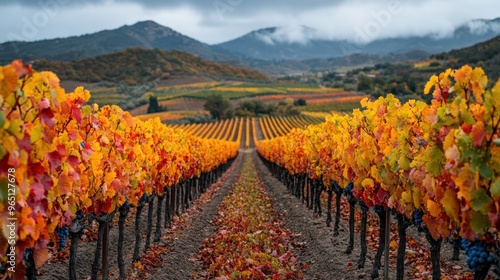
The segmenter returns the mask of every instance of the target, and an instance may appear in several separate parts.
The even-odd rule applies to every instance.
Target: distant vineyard
[[[324,119],[327,116],[331,114],[324,112],[314,112],[304,111],[300,113],[303,115],[304,115],[312,117]]]
[[[350,96],[354,94],[350,92],[344,92],[339,88],[320,88],[308,87],[297,83],[295,87],[290,87],[290,84],[266,83],[246,83],[228,82],[222,83],[209,82],[202,83],[163,87],[158,87],[152,90],[159,100],[165,100],[183,97],[187,97],[204,99],[213,94],[220,94],[229,99],[236,99],[250,97],[266,98],[264,96],[272,96],[271,100],[278,98],[306,98],[339,96]]]
[[[306,93],[310,94],[317,93],[322,93],[322,94],[326,93],[335,92],[339,92],[343,90],[342,88],[314,88],[296,87],[289,87],[288,89],[287,87],[287,92],[292,93]]]
[[[308,104],[305,106],[301,106],[297,108],[301,111],[318,112],[325,112],[329,113],[333,111],[338,112],[351,112],[355,109],[357,109],[361,108],[360,103],[359,101],[345,101],[345,100],[341,102],[331,102],[319,104]]]
[[[289,93],[285,95],[281,94],[277,95],[272,95],[258,96],[254,98],[264,101],[282,100],[287,98],[300,99],[312,100],[317,99],[326,99],[335,100],[342,97],[362,97],[358,99],[360,100],[367,96],[357,94],[353,92],[339,91],[332,91],[332,89],[328,89],[330,90],[326,92],[316,93],[317,92],[307,93],[302,92],[298,93]]]
[[[267,117],[259,118],[258,122],[262,132],[262,139],[266,140],[285,135],[292,131],[292,129],[297,128],[304,128],[311,124],[316,124],[321,122],[324,120],[321,118],[309,116],[299,116],[297,117]]]
[[[139,119],[143,121],[151,119],[158,118],[163,122],[182,119],[188,117],[188,116],[192,116],[202,113],[200,114],[205,114],[208,112],[204,111],[184,110],[186,111],[169,111],[153,113],[135,116]]]
[[[368,96],[345,96],[347,97],[329,98],[325,98],[309,99],[306,101],[308,105],[314,105],[323,104],[336,103],[355,102],[359,102],[364,98]]]
[[[220,82],[200,82],[198,83],[184,84],[168,86],[157,87],[156,90],[176,90],[183,89],[188,90],[192,89],[209,88],[217,86],[223,84]]]
[[[92,96],[89,102],[96,102],[99,106],[110,105],[118,105],[139,114],[145,113],[145,108],[139,106],[147,103],[147,95],[153,93],[157,98],[161,106],[165,106],[171,110],[191,110],[193,107],[200,108],[200,102],[204,102],[207,97],[216,94],[220,94],[225,98],[234,100],[244,98],[254,97],[263,101],[277,101],[289,98],[296,99],[302,98],[307,100],[322,99],[331,99],[331,101],[345,102],[350,100],[338,99],[342,97],[350,98],[357,103],[362,97],[358,94],[354,92],[346,92],[339,88],[318,88],[308,87],[304,85],[298,85],[291,87],[287,85],[272,83],[252,83],[230,82],[199,82],[195,83],[166,86],[163,85],[154,87],[154,84],[140,85],[133,87],[107,87],[97,88],[92,91]]]
[[[235,142],[246,147],[252,147],[258,140],[266,139],[270,139],[288,134],[293,128],[304,128],[311,124],[317,124],[323,121],[322,117],[308,116],[285,117],[277,116],[256,118],[234,118],[216,122],[200,124],[191,124],[171,125],[171,127],[181,129],[197,137],[208,139],[215,139]],[[261,133],[257,133],[257,124],[260,128]]]
[[[208,139],[214,139],[237,142],[239,143],[241,141],[243,125],[246,120],[242,118],[235,118],[216,122],[200,124],[191,124],[173,125],[172,127],[176,128],[181,129],[198,137]]]

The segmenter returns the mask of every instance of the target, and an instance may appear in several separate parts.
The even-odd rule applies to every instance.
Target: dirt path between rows
[[[193,219],[189,221],[185,231],[178,235],[172,246],[172,252],[168,252],[163,261],[163,267],[147,279],[191,279],[193,274],[198,273],[202,270],[200,263],[195,261],[199,249],[202,244],[204,239],[210,236],[214,232],[214,228],[212,224],[213,219],[217,213],[218,208],[223,199],[229,192],[240,172],[242,164],[242,153],[241,151],[234,163],[235,167],[225,180],[221,189],[213,196],[208,204],[204,205],[202,211]]]
[[[325,224],[325,217],[314,217],[313,212],[310,210],[295,197],[291,195],[283,184],[275,178],[274,178],[255,152],[252,156],[255,162],[259,175],[265,184],[265,188],[273,202],[273,206],[277,210],[283,213],[283,222],[285,227],[298,235],[295,241],[305,245],[302,249],[297,251],[297,256],[302,262],[306,262],[311,268],[305,271],[306,279],[369,279],[374,252],[368,251],[367,256],[367,260],[364,268],[358,269],[356,265],[360,252],[359,246],[355,246],[353,252],[348,256],[344,252],[348,244],[348,232],[347,225],[340,223],[339,236],[334,237],[331,228],[327,228]],[[395,279],[395,270],[391,268],[389,279]],[[359,244],[359,238],[356,236],[355,244]],[[384,273],[380,271],[381,275]]]

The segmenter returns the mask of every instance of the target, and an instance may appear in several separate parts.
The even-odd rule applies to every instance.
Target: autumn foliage
[[[51,72],[37,72],[15,60],[11,65],[0,67],[0,140],[0,183],[2,190],[0,197],[0,222],[4,228],[0,233],[0,260],[4,262],[7,249],[7,219],[15,217],[17,224],[15,233],[16,273],[23,274],[23,254],[27,248],[35,248],[35,265],[40,266],[46,261],[51,244],[56,244],[55,228],[69,226],[77,213],[98,215],[111,212],[126,201],[135,206],[143,194],[160,193],[166,188],[177,184],[181,178],[185,180],[209,171],[236,156],[239,144],[235,142],[198,138],[179,129],[168,128],[157,118],[144,121],[133,117],[116,106],[86,105],[91,94],[81,86],[67,94],[59,85],[59,78]],[[6,196],[3,192],[7,187],[9,169],[14,170],[16,190],[14,216],[9,215]]]
[[[452,230],[459,228],[461,236],[470,240],[481,239],[493,236],[500,237],[500,80],[490,90],[486,89],[488,79],[481,68],[472,68],[466,65],[457,70],[449,70],[431,77],[424,90],[426,94],[432,93],[433,99],[430,104],[413,100],[403,104],[391,94],[371,102],[367,97],[361,101],[362,110],[355,109],[350,115],[332,115],[327,117],[325,123],[310,126],[305,129],[296,129],[286,136],[258,142],[257,147],[259,153],[268,160],[286,168],[292,174],[307,174],[313,179],[321,179],[329,189],[335,180],[342,186],[354,182],[353,194],[370,207],[377,205],[393,209],[410,219],[417,209],[424,212],[423,220],[434,239],[449,237]]]

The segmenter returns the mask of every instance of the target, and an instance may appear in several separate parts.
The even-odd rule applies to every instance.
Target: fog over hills
[[[331,58],[347,56],[356,53],[380,55],[399,54],[414,51],[422,51],[430,53],[435,53],[469,46],[492,38],[500,34],[500,18],[492,20],[474,20],[454,30],[451,35],[442,37],[436,34],[421,36],[398,37],[370,40],[369,33],[361,32],[354,41],[330,39],[326,38],[317,30],[304,26],[267,28],[254,31],[230,41],[219,44],[223,48],[240,53],[251,58],[266,60],[283,60],[294,59],[299,60],[317,58]]]
[[[430,34],[423,36],[396,37],[371,40],[369,34],[359,34],[354,41],[327,38],[321,31],[302,25],[267,28],[256,30],[224,43],[209,45],[152,21],[143,21],[113,29],[84,35],[30,42],[14,41],[0,44],[0,62],[7,63],[13,59],[21,58],[26,61],[44,59],[62,61],[69,61],[106,54],[134,47],[141,47],[147,49],[177,50],[194,54],[202,58],[234,65],[255,67],[270,73],[285,73],[295,70],[306,71],[314,68],[313,63],[327,67],[339,65],[348,60],[352,64],[352,59],[339,59],[356,55],[353,60],[361,62],[364,60],[377,62],[421,58],[437,53],[467,47],[492,38],[500,34],[500,18],[490,20],[473,20],[457,28],[449,35]]]

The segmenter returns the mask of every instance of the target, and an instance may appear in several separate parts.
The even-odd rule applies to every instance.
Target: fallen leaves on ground
[[[229,195],[225,197],[219,209],[218,215],[213,222],[216,227],[216,233],[205,240],[198,255],[203,264],[207,277],[211,279],[300,279],[304,277],[301,266],[292,251],[292,233],[284,229],[277,217],[279,216],[272,208],[270,199],[264,191],[251,158],[247,155],[244,159],[242,171]]]

